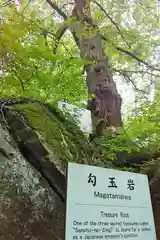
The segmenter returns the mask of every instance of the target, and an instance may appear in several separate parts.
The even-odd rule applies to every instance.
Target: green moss
[[[49,149],[54,161],[61,169],[65,169],[68,161],[72,162],[85,163],[90,163],[92,156],[92,150],[86,137],[80,130],[73,121],[65,119],[63,115],[54,108],[50,109],[50,110],[38,104],[24,104],[22,105],[17,105],[13,107],[17,109],[23,110],[27,118],[31,123],[34,130],[36,131],[44,145]]]

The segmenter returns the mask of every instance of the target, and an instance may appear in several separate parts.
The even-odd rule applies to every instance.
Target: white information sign
[[[72,163],[69,163],[68,167],[67,188],[66,222],[66,235],[65,239],[68,240],[114,239],[121,240],[121,239],[136,240],[156,240],[156,236],[149,188],[147,176],[133,173],[84,165]]]
[[[58,104],[59,109],[64,110],[64,109],[68,111],[77,123],[77,124],[83,132],[88,133],[92,133],[92,127],[91,112],[89,110],[81,108],[78,108],[77,106],[70,104],[69,104],[65,102],[59,101]]]

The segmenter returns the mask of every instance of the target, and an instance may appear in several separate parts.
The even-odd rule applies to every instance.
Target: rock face
[[[3,114],[0,113],[0,240],[60,240],[64,239],[65,211],[65,170],[68,161],[95,165],[99,165],[95,152],[80,131],[77,130],[67,122],[64,128],[64,119],[59,119],[54,114],[52,115],[39,106],[30,106],[14,107],[4,109]],[[159,188],[160,180],[152,181],[151,188],[151,192],[153,208],[155,219],[157,235],[157,239],[160,240],[160,201]],[[23,114],[25,111],[26,115]]]
[[[90,149],[86,138],[75,125],[62,117],[53,109],[50,110],[38,104],[33,104],[15,105],[1,109],[0,118],[0,240],[54,240],[59,240],[64,239],[65,209],[65,170],[68,161],[75,161],[83,163],[89,163],[92,149]]]
[[[47,240],[53,239],[57,240],[64,239],[64,216],[65,208],[64,204],[58,195],[51,188],[47,182],[37,170],[26,161],[19,151],[7,132],[1,126],[0,129],[0,240],[21,240],[25,239],[32,240]]]
[[[160,240],[160,190],[159,192],[160,181],[159,179],[155,179],[150,186],[152,200],[152,204],[154,216],[156,230],[157,236],[157,240]]]

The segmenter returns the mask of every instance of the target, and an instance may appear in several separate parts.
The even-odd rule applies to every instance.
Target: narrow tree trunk
[[[116,85],[113,79],[111,71],[108,63],[108,59],[106,55],[102,46],[102,39],[98,29],[92,22],[90,10],[90,0],[75,0],[75,7],[72,14],[73,18],[73,22],[71,25],[71,31],[74,32],[78,40],[78,44],[80,51],[82,59],[88,60],[91,62],[85,66],[85,70],[87,75],[86,81],[88,88],[89,98],[88,105],[88,109],[90,109],[92,114],[93,126],[95,126],[96,130],[99,135],[103,134],[103,130],[109,126],[115,126],[113,127],[121,126],[121,98],[117,91]]]

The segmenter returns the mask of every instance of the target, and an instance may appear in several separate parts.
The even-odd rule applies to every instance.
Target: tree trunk
[[[75,0],[75,7],[72,14],[73,18],[73,22],[71,25],[71,30],[76,36],[78,40],[78,45],[80,50],[81,58],[89,61],[89,63],[85,65],[86,77],[86,81],[88,89],[89,98],[88,103],[88,109],[91,110],[93,125],[96,129],[97,133],[101,135],[104,131],[103,130],[109,126],[117,127],[122,125],[121,116],[121,103],[122,101],[120,95],[118,94],[115,82],[113,80],[112,74],[109,66],[108,59],[102,46],[102,38],[99,32],[98,27],[93,24],[90,11],[90,1],[86,0]]]

